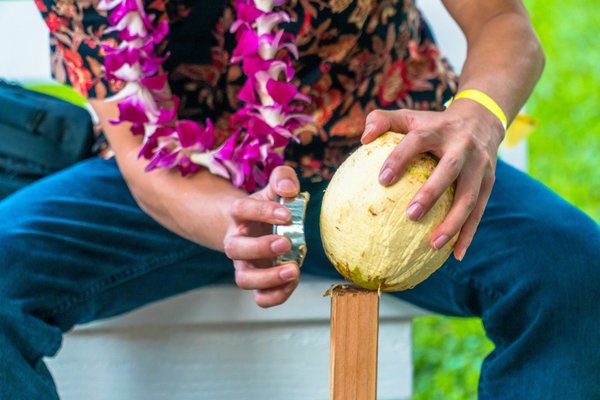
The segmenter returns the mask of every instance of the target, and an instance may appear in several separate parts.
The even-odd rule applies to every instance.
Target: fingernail
[[[412,203],[408,208],[406,213],[408,217],[413,220],[419,220],[422,216],[423,212],[423,208],[420,204],[415,202],[416,203]]]
[[[282,253],[287,251],[291,248],[291,244],[290,241],[284,238],[278,238],[271,243],[271,250],[276,253]]]
[[[288,266],[280,270],[280,278],[286,281],[291,281],[296,279],[297,277],[297,268],[293,266]]]
[[[278,180],[276,187],[278,190],[286,192],[290,192],[295,191],[296,187],[296,185],[289,179],[283,179],[279,181]]]
[[[373,132],[375,128],[375,125],[370,123],[368,124],[367,124],[363,133],[361,137],[361,139]]]
[[[290,216],[290,214],[287,208],[276,208],[274,212],[274,216],[279,219],[282,220],[286,221],[289,220]]]
[[[292,282],[284,287],[284,291],[285,293],[289,293],[293,291],[294,290],[296,286],[295,282]]]
[[[467,248],[462,248],[459,252],[458,257],[457,255],[457,260],[460,261],[462,261],[465,255]]]
[[[389,168],[385,168],[380,174],[379,176],[379,180],[381,184],[386,185],[390,184],[394,177],[394,175],[393,171]]]
[[[442,235],[435,239],[435,240],[433,243],[433,245],[434,249],[438,250],[441,248],[448,242],[449,238],[447,235]]]

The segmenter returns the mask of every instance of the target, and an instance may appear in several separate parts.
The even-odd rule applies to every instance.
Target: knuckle
[[[436,191],[429,185],[425,184],[419,191],[419,200],[425,205],[432,203],[436,195]]]
[[[403,117],[406,121],[406,125],[410,127],[417,126],[417,121],[416,114],[412,111],[414,110],[408,110],[404,109],[398,111],[399,116]]]
[[[419,131],[415,130],[408,133],[406,139],[408,139],[415,145],[419,147],[423,145],[425,142],[426,136],[427,134],[423,131]]]
[[[436,135],[434,131],[422,129],[420,130],[415,130],[408,133],[407,136],[412,147],[420,152],[431,149],[432,143],[436,141]]]
[[[269,217],[272,216],[273,212],[272,205],[267,202],[261,202],[258,208],[258,214],[261,219],[264,219]]]
[[[245,208],[245,199],[238,199],[234,200],[231,206],[230,213],[232,217],[239,217],[244,214],[243,213]]]
[[[244,271],[236,270],[235,273],[235,281],[237,286],[242,289],[250,289],[249,281],[248,280],[247,275]]]
[[[470,152],[474,152],[474,151],[478,150],[478,144],[475,138],[475,135],[470,132],[466,132],[468,133],[464,135],[463,140],[463,144],[466,150]]]
[[[477,203],[477,196],[478,195],[473,192],[471,192],[467,194],[466,193],[464,202],[466,210],[472,211],[475,207]]]
[[[461,158],[456,155],[452,154],[448,154],[444,157],[446,158],[445,162],[447,166],[447,168],[451,169],[453,171],[458,171],[461,167]]]
[[[228,258],[233,259],[235,255],[235,239],[230,236],[226,236],[223,243],[224,248],[224,252],[225,254]]]
[[[478,156],[479,160],[479,167],[485,171],[490,171],[492,167],[492,163],[491,158],[487,152],[485,151],[481,151]]]
[[[466,128],[466,124],[465,119],[455,115],[453,116],[446,116],[445,118],[441,118],[438,122],[438,128],[455,132],[464,132]]]
[[[402,156],[402,151],[397,147],[392,150],[392,151],[389,155],[386,161],[386,166],[389,167],[394,168],[400,163]]]
[[[482,163],[487,167],[491,167],[492,161],[490,155],[486,152],[484,151],[481,156]]]
[[[384,118],[385,114],[386,113],[382,110],[377,109],[372,111],[367,115],[366,120],[369,122]]]

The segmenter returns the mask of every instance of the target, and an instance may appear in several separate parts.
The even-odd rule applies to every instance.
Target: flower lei
[[[203,165],[212,173],[231,180],[235,186],[250,191],[265,185],[272,170],[283,163],[283,152],[290,140],[299,141],[293,131],[313,119],[302,113],[304,106],[293,102],[298,101],[307,103],[311,100],[290,83],[294,75],[290,54],[298,58],[294,35],[277,28],[280,23],[290,21],[289,15],[282,11],[274,12],[274,8],[282,5],[285,0],[235,0],[237,19],[231,26],[231,32],[236,34],[237,44],[232,54],[231,63],[240,63],[247,78],[238,95],[244,105],[230,118],[230,128],[233,132],[223,144],[217,148],[214,127],[209,118],[204,126],[192,120],[177,120],[176,113],[179,103],[178,97],[170,94],[167,88],[167,74],[161,71],[160,65],[169,56],[159,57],[156,53],[156,47],[167,35],[169,27],[165,19],[155,24],[145,11],[142,0],[100,0],[98,8],[111,11],[108,17],[109,31],[117,31],[121,44],[116,48],[104,45],[106,78],[126,83],[119,93],[107,100],[118,100],[119,118],[113,124],[130,121],[132,134],[145,137],[139,156],[149,160],[146,171],[158,168],[177,168],[183,176],[195,172]]]

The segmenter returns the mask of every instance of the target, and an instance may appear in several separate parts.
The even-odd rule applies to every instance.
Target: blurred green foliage
[[[600,23],[597,0],[579,0],[574,3],[543,0],[525,0],[535,28],[539,35],[546,54],[546,67],[543,75],[527,105],[528,112],[538,121],[538,128],[529,138],[530,154],[530,174],[541,181],[600,223],[600,65],[600,50],[598,35]],[[481,362],[494,347],[486,337],[478,319],[463,319],[438,316],[416,318],[414,326],[415,400],[455,399],[465,400],[477,398],[477,384]]]
[[[486,339],[479,319],[471,318],[467,319],[438,316],[428,316],[417,318],[414,322],[414,346],[413,351],[415,374],[414,392],[416,400],[428,400],[441,399],[456,400],[477,399],[477,385],[481,363],[483,359],[493,348],[492,343]]]
[[[542,0],[526,0],[527,5],[546,54],[546,65],[544,73],[528,104],[528,111],[539,121],[539,126],[530,139],[530,155],[531,161],[530,174],[543,182],[600,223],[600,51],[598,31],[600,24],[600,14],[597,0],[579,0],[574,3]]]

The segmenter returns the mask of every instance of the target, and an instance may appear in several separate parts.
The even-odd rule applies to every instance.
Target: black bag
[[[94,141],[92,118],[87,110],[57,98],[26,89],[16,84],[9,83],[0,79],[0,199],[38,179],[69,166],[92,155],[91,149]]]

